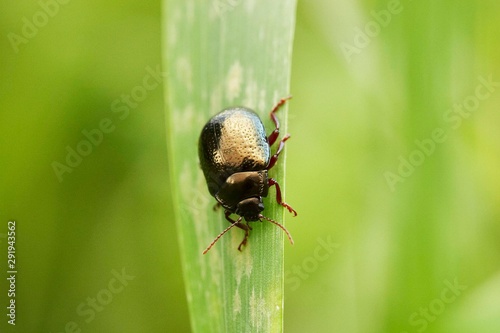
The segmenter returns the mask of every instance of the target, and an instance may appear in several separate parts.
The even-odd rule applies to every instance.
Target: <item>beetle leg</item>
[[[248,237],[249,237],[249,230],[251,230],[250,226],[249,226],[247,221],[246,224],[244,224],[240,222],[238,226],[238,223],[237,226],[244,230],[245,230],[245,234],[244,238],[238,247],[238,250],[241,251],[242,251],[241,247],[246,245]]]
[[[276,188],[276,199],[279,204],[288,209],[288,211],[296,216],[297,216],[297,212],[289,205],[286,203],[282,201],[281,190],[279,184],[273,178],[269,178],[268,180],[268,184],[269,186],[273,186],[273,184]]]
[[[221,206],[221,205],[218,201],[213,207],[213,211],[217,211]]]
[[[278,159],[279,155],[284,147],[284,143],[290,138],[290,134],[288,134],[284,136],[280,142],[278,149],[275,154],[271,157],[270,161],[266,169],[268,170],[272,168],[274,166]]]
[[[292,96],[287,96],[289,97],[282,98],[273,108],[270,113],[270,117],[272,121],[273,121],[275,125],[275,129],[273,131],[268,137],[268,142],[271,147],[277,139],[279,135],[279,123],[278,119],[275,114],[286,102],[288,100],[292,98]]]
[[[242,251],[242,246],[245,246],[247,242],[249,235],[249,231],[253,229],[249,226],[247,220],[245,223],[241,223],[241,217],[236,221],[235,221],[230,217],[231,213],[231,212],[226,210],[225,212],[225,216],[228,221],[233,225],[245,231],[245,235],[244,238],[238,247],[238,251]]]

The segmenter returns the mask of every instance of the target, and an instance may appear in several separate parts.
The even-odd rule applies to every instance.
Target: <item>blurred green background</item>
[[[500,114],[500,46],[498,42],[500,5],[497,1],[317,1],[299,1],[293,59],[289,130],[293,137],[287,144],[287,200],[300,214],[286,225],[296,240],[293,247],[286,244],[285,281],[285,329],[289,332],[500,332]],[[63,332],[78,327],[84,332],[188,332],[189,325],[169,190],[162,79],[157,67],[161,64],[161,2],[124,1],[50,2],[3,2],[0,14],[0,154],[0,300],[3,310],[7,306],[6,237],[8,220],[16,220],[17,246],[16,327],[9,326],[4,313],[0,325],[1,332]],[[442,131],[440,143],[432,140],[435,129]],[[67,156],[73,150],[88,154],[80,158]],[[91,136],[96,144],[85,145],[86,135]]]

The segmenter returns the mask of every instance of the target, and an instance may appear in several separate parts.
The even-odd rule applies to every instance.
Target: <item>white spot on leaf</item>
[[[210,95],[210,113],[213,114],[217,113],[217,112],[221,111],[222,94],[222,90],[220,85],[216,85],[218,86],[214,87]]]
[[[263,331],[268,331],[263,328],[268,327],[270,323],[271,315],[270,311],[267,311],[266,302],[265,298],[262,295],[262,290],[259,295],[260,296],[256,296],[254,287],[252,291],[249,302],[250,310],[250,316],[252,327],[254,327],[258,332]]]
[[[192,70],[190,62],[188,58],[183,57],[179,57],[176,64],[176,68],[177,78],[186,88],[189,92],[191,92],[193,88],[192,74]]]
[[[241,312],[241,300],[238,289],[236,289],[233,301],[233,311],[236,315],[237,314]]]
[[[258,99],[258,110],[262,112],[262,110],[269,110],[270,112],[271,107],[266,105],[265,103],[266,101],[266,90],[262,89],[260,92],[260,95]]]
[[[177,30],[177,26],[174,24],[170,24],[168,30],[168,42],[170,46],[174,46],[177,42],[177,34],[178,34]]]
[[[246,0],[245,3],[245,8],[247,12],[251,14],[253,11],[255,7],[256,1],[254,0]]]
[[[226,93],[228,100],[232,102],[236,98],[240,95],[241,91],[241,87],[243,79],[243,71],[242,67],[237,60],[231,67],[228,74],[226,81]]]

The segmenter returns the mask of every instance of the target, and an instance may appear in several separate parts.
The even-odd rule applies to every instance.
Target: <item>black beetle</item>
[[[279,223],[261,214],[264,209],[262,197],[266,197],[270,186],[276,186],[276,201],[296,216],[296,211],[283,201],[279,184],[272,178],[268,178],[268,172],[276,163],[286,141],[291,137],[288,133],[281,140],[275,154],[271,156],[270,148],[276,141],[279,135],[279,122],[275,114],[280,108],[291,96],[280,99],[270,112],[270,117],[275,125],[275,129],[270,135],[266,136],[264,125],[256,113],[250,109],[243,107],[232,107],[223,110],[211,118],[204,127],[199,138],[199,156],[201,167],[205,177],[210,194],[218,201],[214,208],[221,206],[225,209],[225,218],[232,224],[219,234],[203,253],[207,253],[214,244],[232,227],[237,226],[245,231],[244,239],[238,247],[238,251],[246,244],[251,228],[247,222],[267,220],[281,228],[287,235],[293,245],[293,241],[288,231]],[[234,213],[240,216],[236,221],[229,216]],[[245,223],[241,222],[244,217]]]

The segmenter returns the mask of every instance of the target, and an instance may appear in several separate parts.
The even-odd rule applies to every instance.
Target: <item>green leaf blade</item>
[[[209,118],[224,108],[236,105],[244,105],[256,111],[264,122],[268,133],[274,128],[268,115],[273,105],[281,98],[289,94],[291,51],[295,14],[295,2],[182,1],[170,0],[165,5],[165,64],[168,71],[168,98],[167,127],[176,220],[193,332],[281,332],[283,324],[283,232],[270,222],[253,223],[249,241],[241,253],[237,249],[244,236],[243,230],[234,227],[204,256],[202,252],[222,230],[229,226],[222,210],[212,211],[216,200],[210,196],[198,162],[197,143],[201,129]],[[284,209],[276,203],[274,189],[271,188],[269,195],[264,201],[266,208],[263,214],[277,221],[284,222]],[[270,176],[278,180],[284,191],[284,173],[285,148],[277,165],[270,171]],[[286,131],[287,115],[285,106],[279,113],[282,136]]]
[[[268,115],[273,105],[281,98],[289,94],[291,51],[295,14],[295,1],[264,2],[234,2],[176,1],[165,1],[165,64],[168,69],[168,98],[167,127],[176,220],[179,235],[185,281],[193,332],[281,332],[283,328],[283,231],[268,222],[254,223],[247,245],[241,253],[237,249],[245,234],[237,228],[230,230],[205,256],[201,253],[219,233],[229,225],[222,211],[212,211],[215,200],[209,194],[198,162],[197,145],[199,133],[208,119],[223,108],[235,105],[243,105],[253,109],[260,115],[269,133],[273,127]],[[266,216],[280,222],[284,222],[284,209],[276,203],[274,189],[271,189],[268,197],[264,200]],[[278,180],[284,190],[284,167],[285,153],[269,175]],[[286,107],[279,111],[282,134],[286,131]]]

